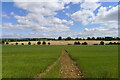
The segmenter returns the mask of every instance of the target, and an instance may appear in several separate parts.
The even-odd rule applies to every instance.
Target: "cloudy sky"
[[[74,38],[79,37],[83,38],[88,37],[103,37],[107,36],[116,37],[118,36],[118,10],[119,4],[116,2],[88,2],[82,1],[80,2],[76,0],[76,2],[72,2],[70,1],[64,2],[64,0],[63,1],[55,2],[2,2],[2,37],[5,38],[35,38],[48,37],[57,38],[58,36],[67,37],[69,36]]]

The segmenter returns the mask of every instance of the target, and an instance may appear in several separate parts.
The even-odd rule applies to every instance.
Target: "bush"
[[[82,45],[89,45],[87,44],[89,43],[86,42],[82,43]]]
[[[31,42],[28,42],[28,45],[31,45]]]
[[[120,43],[118,41],[117,43],[115,42],[113,43],[111,42],[107,45],[120,45]]]
[[[40,40],[38,43],[37,41],[37,45],[40,45],[41,44]]]
[[[17,45],[18,45],[17,41],[16,44]]]
[[[24,45],[24,43],[21,43],[21,45]]]
[[[42,45],[46,45],[46,43],[47,42],[43,41]]]
[[[7,45],[10,43],[6,42],[6,46]]]
[[[50,45],[50,42],[47,44]]]
[[[80,45],[80,44],[79,40],[78,42],[74,42],[74,45]]]
[[[104,42],[102,41],[101,40],[100,45],[104,45]]]
[[[2,44],[5,44],[5,41],[2,41]]]

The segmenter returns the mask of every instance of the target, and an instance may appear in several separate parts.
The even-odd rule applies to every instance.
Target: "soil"
[[[63,49],[62,52],[62,53],[60,57],[60,61],[61,65],[60,73],[63,78],[82,78],[83,76],[83,75],[79,68],[76,64],[76,62],[71,59],[67,51]]]

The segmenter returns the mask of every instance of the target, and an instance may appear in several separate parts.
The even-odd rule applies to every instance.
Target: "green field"
[[[71,56],[77,63],[83,73],[85,78],[117,78],[118,76],[118,46],[83,46],[79,47],[81,46],[75,46],[77,47],[69,46],[71,47],[66,47],[66,48],[71,55]]]
[[[4,46],[3,47],[3,78],[32,78],[34,77],[41,72],[47,68],[47,66],[48,66],[55,61],[59,57],[60,53],[60,48],[59,48],[52,46],[32,46],[32,45],[30,46],[26,45],[22,46],[21,45],[17,46],[11,45],[6,45]]]
[[[118,46],[79,46],[69,45],[63,46],[41,45],[4,45],[3,48],[3,78],[32,78],[36,76],[38,74],[43,71],[51,64],[56,60],[57,60],[60,55],[61,51],[63,48],[67,50],[70,54],[71,56],[77,63],[83,73],[85,78],[117,78],[118,76]],[[48,74],[43,77],[48,78],[58,78],[60,77],[59,72],[60,65],[58,63]]]

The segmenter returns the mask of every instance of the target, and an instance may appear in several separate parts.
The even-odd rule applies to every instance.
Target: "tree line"
[[[116,40],[120,40],[120,38],[118,37],[95,37],[97,38],[93,37],[81,38],[78,37],[76,38],[69,37],[63,38],[60,36],[56,39],[54,38],[30,38],[16,39],[0,39],[2,41],[7,42],[11,42],[24,41],[43,41],[56,40],[102,40],[107,41]]]
[[[80,37],[74,38],[74,39],[70,37],[64,38],[63,39],[60,35],[60,38],[59,36],[57,40],[102,40],[107,41],[116,40],[120,40],[120,38],[118,37],[95,37],[97,38],[93,37],[87,37],[86,39],[84,38],[78,38]]]

